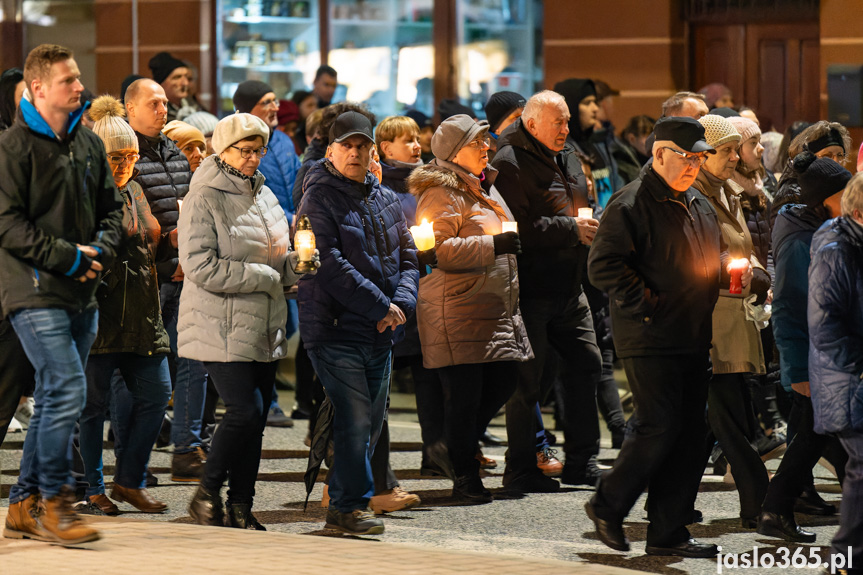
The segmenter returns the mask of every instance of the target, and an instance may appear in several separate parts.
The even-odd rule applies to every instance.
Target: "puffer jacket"
[[[772,310],[772,322],[775,341],[780,354],[781,384],[790,393],[792,384],[809,381],[808,359],[809,337],[807,320],[808,282],[808,272],[810,261],[810,249],[813,235],[825,220],[821,215],[804,205],[789,204],[781,208],[773,226],[772,237],[776,277]]]
[[[575,219],[580,208],[589,206],[586,179],[572,147],[568,145],[559,153],[555,153],[534,138],[519,119],[504,130],[498,143],[498,152],[492,165],[499,173],[496,186],[518,224],[523,254],[518,257],[520,275],[521,297],[540,299],[577,296],[582,291],[582,277],[589,248],[580,242]]]
[[[204,160],[195,173],[179,219],[179,254],[185,277],[180,303],[178,325],[178,355],[191,359],[216,362],[273,361],[286,355],[285,327],[287,315],[284,287],[295,284],[297,279],[287,259],[290,249],[289,224],[275,196],[264,184],[264,177],[257,171],[253,182],[229,172],[218,164],[216,155]]]
[[[183,199],[187,193],[192,174],[187,159],[174,143],[163,134],[153,138],[137,133],[140,151],[140,158],[135,166],[138,172],[135,180],[141,187],[150,205],[151,211],[160,224],[162,236],[167,235],[177,227],[179,210],[178,199]],[[162,241],[156,257],[157,270],[160,282],[169,282],[176,270],[178,262],[177,250],[172,246],[170,241]]]
[[[285,133],[274,129],[268,143],[268,154],[261,159],[259,170],[265,177],[267,185],[276,196],[282,209],[290,220],[296,210],[292,197],[294,185],[300,165],[300,161],[294,149],[293,141]]]
[[[499,361],[525,361],[532,358],[533,354],[519,309],[519,282],[517,258],[512,254],[495,255],[493,236],[501,232],[501,221],[512,221],[513,217],[503,199],[493,186],[485,193],[478,178],[453,163],[434,160],[429,165],[416,169],[408,179],[409,188],[418,200],[417,218],[433,222],[439,268],[421,280],[418,304],[418,320],[424,367],[429,368]]]
[[[817,433],[834,433],[852,430],[863,433],[863,297],[863,226],[844,216],[829,221],[815,233],[811,247],[812,260],[809,272],[809,293],[808,322],[810,335],[809,368],[811,394],[814,412],[814,428]]]
[[[104,272],[97,294],[99,306],[99,325],[97,337],[91,349],[90,354],[130,352],[146,356],[170,352],[168,335],[163,325],[160,308],[159,286],[155,268],[155,255],[161,236],[160,226],[151,211],[141,188],[136,182],[131,181],[119,191],[125,202],[123,213],[123,227],[124,237],[114,264]]]
[[[68,276],[81,265],[81,253],[75,244],[91,245],[103,251],[99,259],[104,266],[110,266],[121,239],[122,201],[116,188],[101,139],[79,123],[85,107],[69,115],[66,136],[58,137],[32,104],[25,99],[21,103],[14,125],[0,135],[0,306],[6,315],[20,309],[59,308],[75,313],[96,307],[95,295],[99,282],[95,280],[80,282]]]
[[[302,162],[297,172],[292,191],[292,198],[294,207],[298,210],[304,193],[304,185],[305,177],[310,168],[326,156],[326,145],[319,139],[315,137],[306,148],[302,158]]]
[[[738,294],[729,294],[728,285],[723,280],[718,300],[713,312],[713,332],[711,357],[714,374],[739,373],[765,374],[765,363],[759,328],[753,321],[747,319],[743,301],[756,291],[765,298],[770,285],[770,279],[762,265],[754,255],[752,241],[740,207],[738,195],[730,190],[730,180],[722,180],[701,168],[693,187],[707,197],[717,214],[720,229],[729,258],[749,259],[753,273],[752,281]],[[722,201],[723,195],[729,205]]]
[[[298,299],[301,337],[306,348],[336,343],[364,346],[380,349],[392,347],[393,331],[389,328],[380,333],[377,329],[377,322],[385,317],[391,303],[397,305],[408,318],[415,312],[418,277],[418,272],[415,246],[406,226],[400,202],[393,192],[382,187],[375,176],[367,171],[364,183],[356,182],[341,175],[328,160],[321,160],[309,169],[304,182],[305,192],[296,215],[309,217],[320,255],[321,266],[315,275],[303,277],[299,283]]]

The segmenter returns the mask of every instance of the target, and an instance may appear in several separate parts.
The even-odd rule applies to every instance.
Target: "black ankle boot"
[[[252,504],[240,503],[232,503],[228,502],[226,505],[227,515],[227,526],[234,528],[263,531],[267,530],[254,516],[251,511]]]
[[[208,491],[200,484],[189,506],[188,511],[191,517],[200,525],[219,526],[224,526],[224,514],[222,501],[218,492],[214,493]]]
[[[469,476],[460,476],[455,479],[452,494],[453,499],[462,502],[472,504],[481,504],[493,502],[493,496],[483,485],[481,480],[478,475],[471,475]]]

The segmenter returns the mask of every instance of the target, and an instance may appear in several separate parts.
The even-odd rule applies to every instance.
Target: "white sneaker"
[[[14,418],[12,418],[9,424],[7,429],[7,433],[21,433],[24,429],[20,423]]]
[[[25,402],[20,404],[15,412],[14,419],[18,421],[23,427],[23,429],[27,429],[29,427],[29,423],[34,413],[34,409],[35,401],[33,397],[28,397]]]

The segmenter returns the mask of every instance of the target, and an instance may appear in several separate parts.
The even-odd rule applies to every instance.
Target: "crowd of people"
[[[719,84],[670,96],[657,119],[636,115],[618,135],[609,118],[614,90],[602,81],[573,77],[530,96],[501,91],[490,96],[483,121],[455,99],[441,101],[438,124],[416,110],[379,121],[362,103],[332,102],[338,72],[323,65],[311,90],[280,101],[271,86],[255,79],[239,84],[233,98],[235,112],[220,119],[202,110],[194,96],[192,67],[164,52],[150,60],[152,78],[127,77],[119,96],[87,97],[71,50],[43,44],[0,80],[0,413],[0,433],[30,415],[18,481],[11,489],[4,536],[74,545],[100,538],[81,513],[117,515],[119,501],[151,514],[167,508],[150,493],[149,455],[161,435],[174,447],[170,480],[199,484],[187,511],[198,524],[265,530],[252,511],[264,429],[309,418],[309,431],[331,425],[332,451],[324,496],[326,527],[357,535],[383,533],[381,513],[415,507],[421,498],[401,488],[389,463],[388,401],[393,370],[410,371],[423,441],[421,473],[450,478],[454,500],[471,505],[493,502],[480,471],[498,464],[480,451],[491,419],[505,410],[508,451],[502,480],[506,492],[557,493],[562,483],[596,488],[585,508],[602,543],[622,552],[630,549],[622,522],[647,488],[647,554],[713,558],[718,546],[693,540],[687,526],[705,519],[695,505],[700,479],[709,465],[738,487],[741,528],[793,542],[814,542],[815,535],[796,524],[795,513],[836,514],[814,489],[812,469],[824,457],[842,485],[841,519],[832,550],[863,566],[863,179],[844,168],[853,148],[847,129],[835,122],[795,123],[778,135]],[[296,403],[288,414],[278,404],[276,368],[298,330]],[[117,463],[109,498],[102,472],[102,441],[109,418]],[[609,470],[598,466],[600,412],[620,453]],[[540,411],[552,397],[563,442],[560,462]],[[623,366],[635,410],[627,423],[613,373]],[[81,459],[84,490],[76,494],[69,454]],[[764,460],[785,453],[772,480]],[[215,426],[218,400],[226,410]]]

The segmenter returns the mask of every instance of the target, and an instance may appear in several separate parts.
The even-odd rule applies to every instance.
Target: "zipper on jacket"
[[[124,325],[125,314],[127,294],[129,268],[128,261],[124,261],[123,264],[125,268],[124,282],[123,301],[121,317],[120,325],[121,329]]]
[[[32,267],[33,275],[33,284],[36,291],[40,291],[40,282],[38,270],[34,267],[33,269]]]
[[[74,142],[70,140],[69,149],[69,156],[70,160],[74,165]]]
[[[90,175],[91,171],[91,158],[88,154],[87,158],[85,171],[84,176],[82,182],[82,191],[86,199],[88,190],[87,185],[87,181]]]

